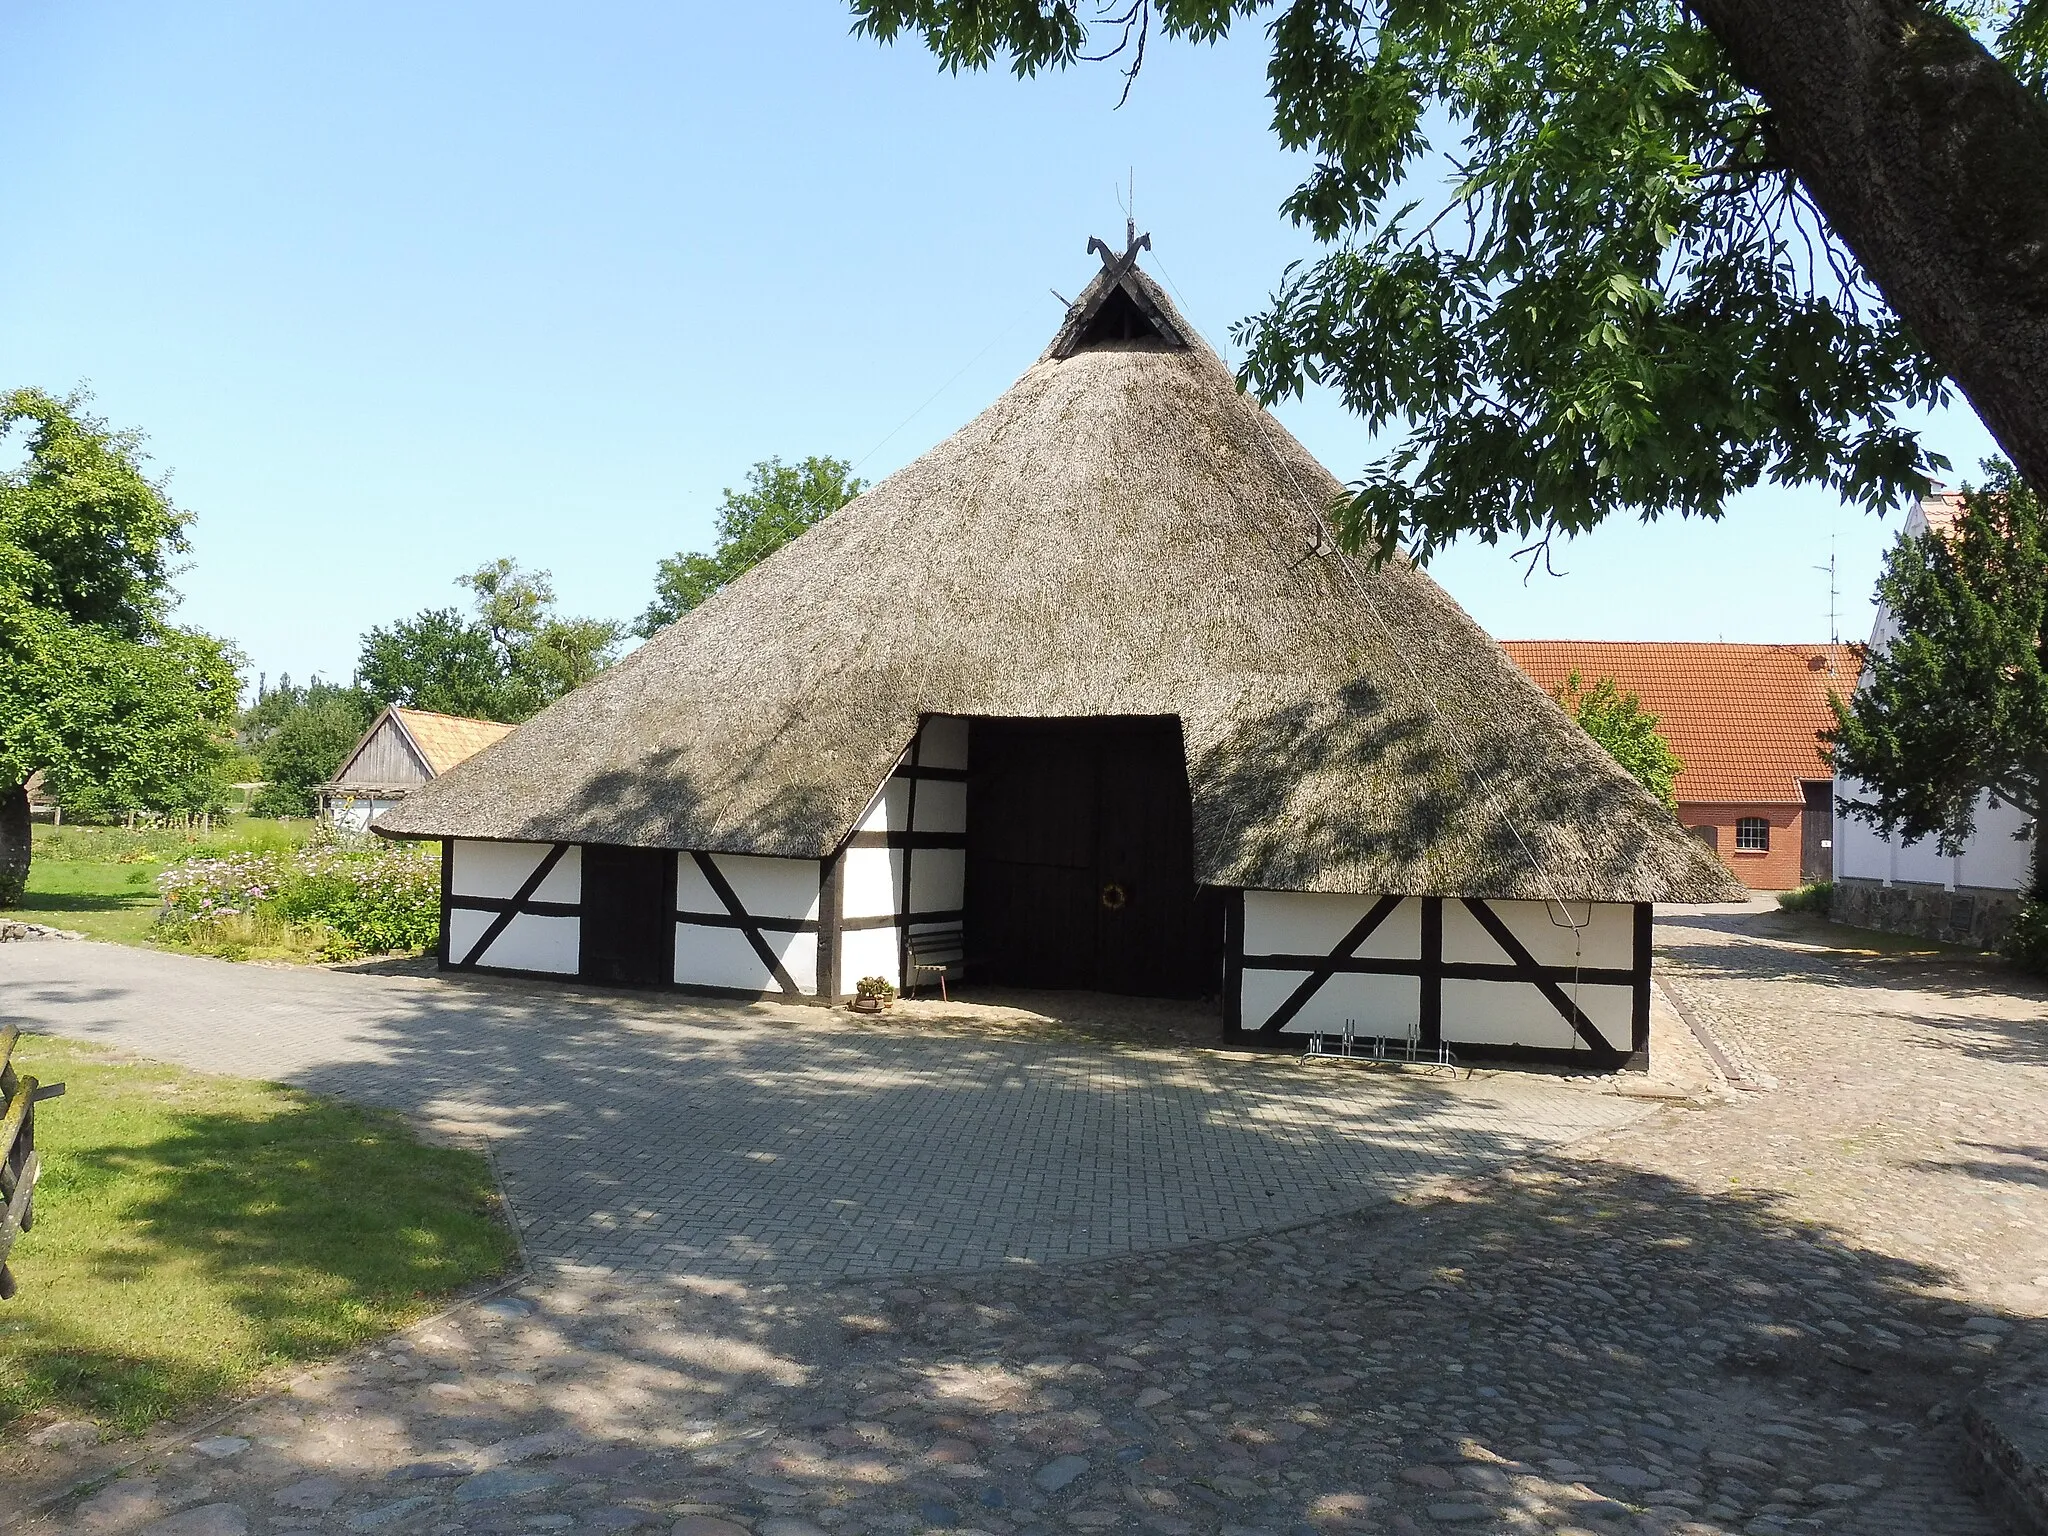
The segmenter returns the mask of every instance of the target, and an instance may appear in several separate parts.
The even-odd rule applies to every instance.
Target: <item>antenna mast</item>
[[[1839,596],[1836,545],[1836,534],[1831,530],[1829,561],[1824,565],[1813,568],[1828,575],[1828,628],[1830,649],[1827,666],[1831,674],[1835,668],[1834,648],[1840,645],[1838,614]]]

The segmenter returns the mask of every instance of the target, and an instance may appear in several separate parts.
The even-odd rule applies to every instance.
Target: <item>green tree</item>
[[[748,472],[746,490],[725,489],[718,515],[716,546],[711,553],[682,553],[659,561],[655,582],[656,596],[635,627],[646,638],[704,602],[710,595],[855,498],[864,487],[845,461],[815,455],[791,466],[774,457],[757,463]]]
[[[1964,511],[1950,531],[1899,541],[1878,582],[1877,599],[1892,616],[1897,636],[1881,648],[1863,651],[1863,682],[1850,700],[1833,699],[1836,724],[1827,735],[1835,772],[1864,786],[1866,798],[1841,798],[1841,809],[1911,843],[1932,836],[1944,853],[1957,853],[1974,830],[1977,807],[1985,793],[2017,807],[2033,820],[2033,899],[2048,902],[2040,819],[2048,809],[2048,531],[2040,499],[2003,464],[1991,463],[1984,486],[1964,492]]]
[[[264,688],[260,680],[258,697],[241,714],[237,723],[237,746],[246,754],[255,754],[293,712],[302,706],[308,689],[294,685],[288,673],[281,674],[276,687]],[[313,686],[323,686],[316,675]]]
[[[1006,59],[1020,76],[1105,56],[1124,60],[1127,94],[1153,36],[1211,42],[1241,23],[1266,29],[1273,131],[1311,167],[1282,207],[1327,253],[1287,269],[1266,310],[1240,325],[1244,382],[1269,403],[1327,383],[1388,442],[1332,512],[1346,542],[1384,554],[1406,545],[1422,558],[1460,534],[1527,539],[1529,557],[1617,512],[1719,517],[1730,494],[1762,482],[1823,484],[1872,509],[1919,491],[1939,465],[1898,414],[1959,388],[2032,484],[2048,488],[2048,306],[2040,302],[2048,212],[2048,0],[1803,0],[1138,0],[853,0],[857,29],[886,41],[911,31],[954,71]]]
[[[478,620],[497,649],[508,686],[528,701],[519,719],[586,682],[611,663],[628,630],[612,620],[558,616],[549,571],[526,572],[512,560],[500,558],[457,580],[474,593]]]
[[[429,610],[386,627],[374,627],[363,636],[357,670],[362,687],[379,703],[395,703],[447,714],[507,721],[519,718],[515,702],[508,698],[504,669],[487,630],[452,608]]]
[[[456,580],[473,593],[475,616],[468,619],[455,609],[424,610],[413,618],[370,630],[363,638],[358,668],[360,683],[374,700],[510,723],[521,721],[596,675],[614,659],[626,630],[615,621],[558,615],[549,572],[527,572],[514,561],[499,558]]]
[[[1575,671],[1552,693],[1568,714],[1633,777],[1665,806],[1676,809],[1674,786],[1684,764],[1658,729],[1660,718],[1644,709],[1637,694],[1622,692],[1614,678],[1606,677],[1587,689],[1580,674]]]
[[[30,763],[46,769],[48,785],[69,815],[85,820],[112,818],[132,809],[178,812],[217,811],[224,806],[239,677],[234,650],[212,636],[169,626],[140,643],[92,626],[31,623],[13,631],[8,648],[13,685],[0,684],[0,716],[14,715],[15,729],[0,725],[17,757],[13,772]]]
[[[170,624],[172,560],[185,549],[188,518],[142,470],[139,435],[115,430],[85,411],[83,395],[60,398],[26,387],[0,396],[0,437],[20,431],[25,462],[0,476],[0,907],[18,903],[32,860],[26,780],[41,769],[66,803],[87,814],[124,809],[199,810],[219,804],[238,691],[237,654],[222,640]]]
[[[304,688],[294,688],[287,677],[244,715],[243,741],[253,744],[265,784],[253,807],[264,815],[305,815],[316,811],[317,786],[330,781],[375,715],[378,706],[363,688],[326,684],[316,677]]]

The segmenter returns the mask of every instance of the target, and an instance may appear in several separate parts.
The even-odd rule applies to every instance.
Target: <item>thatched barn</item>
[[[379,818],[381,834],[446,839],[444,965],[830,1001],[870,974],[900,981],[907,956],[937,947],[968,982],[1217,999],[1225,1038],[1273,1043],[1344,1031],[1615,1066],[1648,1041],[1650,902],[1740,897],[1719,863],[1566,717],[1428,577],[1400,559],[1375,570],[1339,551],[1321,517],[1339,485],[1236,381],[1135,262],[1136,247],[1097,273],[1040,359],[982,414],[567,697]]]

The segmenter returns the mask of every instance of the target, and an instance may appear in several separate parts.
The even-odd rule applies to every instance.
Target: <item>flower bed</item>
[[[437,942],[439,915],[439,861],[436,847],[317,841],[296,849],[186,859],[161,873],[157,883],[163,903],[154,932],[164,942],[236,959],[259,954],[344,961],[368,954],[424,950]]]

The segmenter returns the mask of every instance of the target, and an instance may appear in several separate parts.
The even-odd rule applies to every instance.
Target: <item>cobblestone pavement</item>
[[[532,1259],[630,1273],[675,1271],[785,1281],[1083,1259],[1258,1230],[1361,1206],[1433,1177],[1468,1174],[1640,1115],[1643,1105],[1516,1073],[1463,1081],[1305,1072],[1287,1059],[1077,1046],[866,1027],[814,1008],[703,1006],[665,996],[630,998],[556,987],[254,967],[104,945],[38,943],[0,949],[0,1019],[191,1066],[269,1079],[402,1109],[442,1129],[489,1137]]]
[[[1991,1363],[2017,1320],[2048,1311],[2048,994],[1992,969],[1824,951],[1788,919],[1675,915],[1658,932],[1668,980],[1767,1091],[1724,1094],[1712,1107],[1676,1107],[1381,1208],[1262,1234],[1080,1264],[823,1284],[564,1274],[429,1323],[176,1440],[41,1524],[115,1536],[238,1536],[244,1532],[495,1533],[648,1529],[680,1536],[800,1536],[930,1530],[1244,1532],[1868,1533],[1872,1536],[1970,1536],[1993,1529],[1954,1482],[1949,1406]]]

